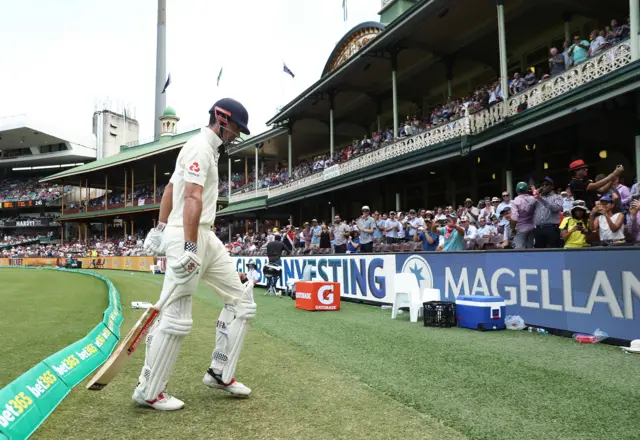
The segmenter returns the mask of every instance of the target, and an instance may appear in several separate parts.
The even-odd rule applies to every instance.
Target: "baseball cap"
[[[554,183],[554,182],[549,176],[545,176],[541,183],[542,184],[548,183],[549,184],[553,185]]]
[[[516,191],[521,192],[525,192],[528,190],[529,186],[524,182],[519,182],[516,186]]]
[[[468,221],[468,217],[466,216],[461,216],[460,219],[461,223],[462,222]]]
[[[604,195],[598,200],[610,203],[613,203],[613,201],[612,197],[608,195]]]
[[[218,111],[222,110],[223,111],[220,117],[224,120],[225,116],[238,125],[242,133],[249,135],[250,133],[248,126],[248,113],[245,107],[239,102],[231,98],[223,98],[216,102],[209,111],[210,115],[216,113],[216,118],[218,118]]]
[[[364,211],[370,211],[370,209],[368,205],[364,205],[361,210]]]

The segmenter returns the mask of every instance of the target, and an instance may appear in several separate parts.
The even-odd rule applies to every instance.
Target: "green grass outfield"
[[[101,392],[88,392],[82,384],[76,387],[32,437],[40,439],[146,439],[150,438],[229,439],[366,439],[609,440],[640,439],[640,356],[628,355],[615,346],[577,344],[572,339],[510,331],[484,333],[459,329],[430,329],[408,322],[408,313],[392,322],[389,310],[343,302],[341,312],[308,312],[297,310],[289,298],[262,297],[262,290],[257,290],[258,316],[252,321],[237,372],[238,379],[254,389],[253,397],[242,401],[202,386],[201,377],[208,366],[215,336],[215,323],[222,303],[202,285],[194,299],[194,328],[183,346],[168,391],[187,402],[184,410],[165,414],[136,407],[130,398],[143,360],[143,346],[119,376]],[[102,281],[73,274],[2,269],[0,285],[0,388],[50,354],[85,335],[100,319],[108,301]],[[131,300],[155,301],[163,277],[140,273],[100,271],[110,277],[121,294],[125,320],[121,330],[126,333],[142,311],[130,309]]]

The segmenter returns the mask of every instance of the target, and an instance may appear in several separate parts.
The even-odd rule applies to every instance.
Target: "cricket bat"
[[[86,388],[90,390],[101,390],[109,384],[120,372],[123,368],[126,362],[135,350],[138,344],[145,336],[157,318],[161,309],[169,298],[173,293],[174,287],[171,292],[162,299],[155,305],[146,310],[117,348],[88,383]]]

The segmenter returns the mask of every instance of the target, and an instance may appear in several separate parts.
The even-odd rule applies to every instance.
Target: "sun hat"
[[[587,168],[588,167],[583,160],[576,160],[572,162],[571,162],[569,166],[569,171],[575,171],[583,168]]]

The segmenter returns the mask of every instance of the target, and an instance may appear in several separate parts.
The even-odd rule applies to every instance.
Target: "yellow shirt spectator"
[[[586,239],[586,235],[581,232],[582,231],[576,229],[571,232],[565,241],[565,248],[580,248],[588,246]],[[560,232],[570,231],[574,228],[580,223],[582,224],[585,231],[587,230],[587,221],[583,219],[578,220],[571,217],[565,217],[560,226]]]

